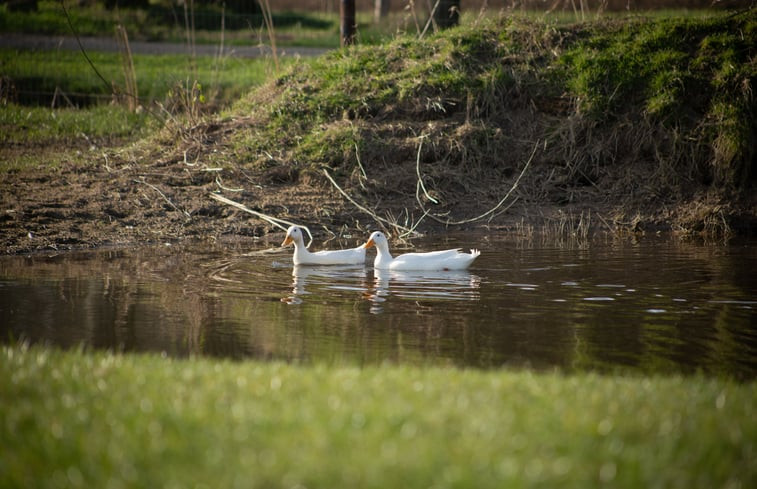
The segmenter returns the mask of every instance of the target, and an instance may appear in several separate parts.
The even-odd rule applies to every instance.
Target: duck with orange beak
[[[467,269],[480,254],[478,250],[472,248],[471,253],[464,253],[457,249],[453,249],[420,253],[406,253],[393,258],[389,251],[388,240],[382,232],[377,231],[372,233],[364,246],[367,248],[376,246],[377,255],[374,261],[374,269],[403,271],[442,271]]]
[[[340,250],[326,250],[315,252],[311,252],[306,248],[302,231],[298,226],[291,226],[287,231],[286,237],[281,246],[294,245],[294,250],[293,261],[295,266],[300,265],[353,265],[364,264],[366,250],[365,245],[350,249]]]

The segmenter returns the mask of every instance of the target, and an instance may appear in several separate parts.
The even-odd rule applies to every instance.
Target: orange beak
[[[283,247],[288,245],[289,244],[293,242],[293,240],[291,236],[286,236],[286,237],[281,246]]]
[[[375,246],[375,242],[371,239],[370,239],[365,243],[364,247],[367,248],[369,248]]]

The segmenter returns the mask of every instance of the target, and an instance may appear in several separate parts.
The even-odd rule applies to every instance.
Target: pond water
[[[507,235],[477,234],[413,240],[417,250],[478,246],[483,253],[468,272],[375,273],[372,266],[373,250],[365,267],[292,267],[291,249],[226,245],[183,245],[0,257],[0,333],[4,342],[23,340],[69,347],[82,345],[119,351],[157,351],[172,356],[201,355],[220,357],[356,365],[389,363],[415,365],[452,365],[479,368],[510,366],[519,368],[608,371],[619,370],[645,373],[704,373],[753,380],[757,370],[757,240],[710,245],[665,237],[634,239],[608,238],[586,242],[512,238]],[[313,249],[353,246],[357,240],[341,243],[315,243]]]

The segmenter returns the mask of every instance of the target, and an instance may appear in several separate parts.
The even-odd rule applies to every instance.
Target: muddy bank
[[[447,221],[471,221],[452,225],[430,219],[419,207],[415,194],[403,196],[403,179],[412,180],[409,169],[369,174],[368,179],[342,179],[343,188],[355,202],[349,202],[327,178],[315,172],[298,172],[276,166],[263,170],[224,168],[184,162],[183,155],[144,165],[113,158],[97,158],[85,165],[74,161],[53,171],[38,169],[8,172],[0,183],[0,248],[5,254],[90,248],[109,245],[133,245],[190,240],[269,240],[273,246],[281,242],[281,231],[264,220],[212,198],[211,193],[222,195],[257,212],[309,226],[317,238],[324,239],[335,233],[360,239],[374,229],[384,229],[397,236],[410,226],[423,233],[443,233],[447,229],[480,229],[509,232],[526,237],[538,232],[572,235],[674,232],[691,236],[719,237],[755,232],[755,198],[727,199],[703,193],[676,205],[636,199],[629,195],[614,195],[587,183],[570,188],[569,202],[560,188],[563,184],[552,175],[554,196],[541,188],[550,176],[534,164],[532,173],[522,178],[518,187],[504,186],[499,194],[486,197],[476,190],[455,190],[456,207],[442,214]],[[395,192],[382,199],[374,192],[377,187],[383,192],[394,184]],[[429,183],[430,193],[449,199]],[[545,194],[541,201],[530,197],[534,192]],[[499,206],[499,199],[510,191],[510,197]],[[424,198],[430,211],[436,206]],[[356,207],[355,203],[363,205],[370,213]]]
[[[174,162],[160,162],[147,166],[101,160],[85,165],[72,162],[52,171],[42,169],[15,171],[5,174],[0,185],[0,248],[6,253],[77,249],[111,245],[130,245],[187,240],[251,239],[263,237],[276,229],[266,223],[232,207],[213,200],[209,195],[224,188],[236,191],[223,193],[257,211],[284,218],[297,219],[304,215],[313,216],[308,223],[324,218],[323,223],[336,231],[341,224],[352,223],[352,214],[336,196],[330,195],[317,186],[273,183],[264,185],[250,183],[251,174],[192,167]]]

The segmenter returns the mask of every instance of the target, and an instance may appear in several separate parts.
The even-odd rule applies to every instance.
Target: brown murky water
[[[374,273],[371,252],[366,267],[292,267],[291,250],[254,250],[225,246],[169,246],[63,254],[5,257],[0,259],[0,334],[5,342],[21,339],[69,347],[81,345],[123,351],[160,351],[173,356],[196,355],[358,365],[382,363],[452,365],[480,368],[511,366],[524,368],[605,371],[619,369],[650,373],[707,373],[751,380],[757,373],[757,240],[715,245],[696,244],[665,237],[554,243],[515,240],[505,235],[458,235],[441,241],[430,239],[413,241],[418,250],[477,246],[483,253],[468,272],[420,273]]]

